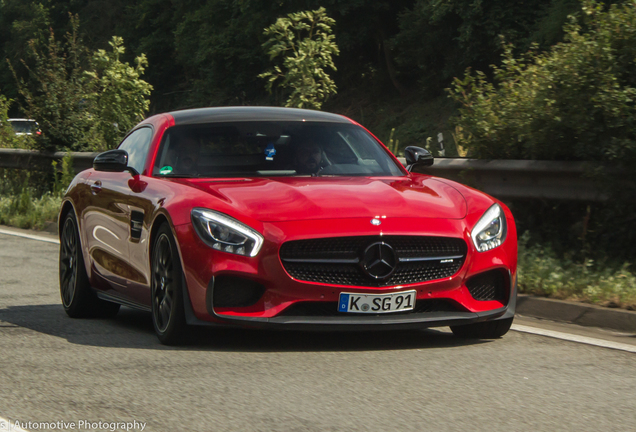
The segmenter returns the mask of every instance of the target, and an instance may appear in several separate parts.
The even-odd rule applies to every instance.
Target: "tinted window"
[[[143,171],[149,146],[152,136],[152,130],[147,127],[136,130],[132,133],[122,142],[118,148],[127,151],[129,156],[128,162],[128,166],[132,167],[140,173]]]
[[[37,124],[35,121],[21,120],[13,120],[9,122],[16,133],[34,133],[37,129]]]
[[[402,171],[381,145],[361,127],[351,124],[305,122],[262,121],[250,122],[218,123],[172,127],[165,133],[154,170],[154,175],[209,177],[294,176],[298,175],[385,176],[403,175]]]

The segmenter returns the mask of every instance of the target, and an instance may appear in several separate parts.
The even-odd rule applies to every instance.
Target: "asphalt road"
[[[0,418],[22,422],[76,422],[75,430],[111,430],[110,426],[99,428],[78,428],[79,422],[146,422],[145,431],[494,431],[636,431],[636,354],[513,331],[497,341],[469,342],[456,339],[444,328],[438,330],[364,333],[310,333],[234,330],[197,330],[195,341],[188,346],[175,348],[161,346],[154,336],[149,314],[124,308],[113,320],[72,320],[64,314],[57,291],[57,245],[0,234]],[[540,324],[521,320],[526,326]]]

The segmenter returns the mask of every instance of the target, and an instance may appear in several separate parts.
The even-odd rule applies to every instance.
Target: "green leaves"
[[[31,138],[26,136],[20,137],[16,136],[12,127],[7,121],[9,109],[13,101],[0,94],[0,148],[29,148],[32,143]]]
[[[124,54],[123,38],[114,36],[109,43],[113,51],[98,50],[94,53],[92,59],[92,70],[83,72],[88,79],[87,84],[87,99],[91,104],[95,116],[95,120],[92,126],[93,131],[103,139],[104,149],[115,147],[125,133],[142,120],[149,107],[149,97],[152,90],[152,86],[140,78],[148,64],[145,54],[135,58],[135,67],[120,61],[120,55]]]
[[[455,120],[464,132],[464,141],[461,145],[468,148],[471,156],[485,158],[636,161],[636,105],[636,32],[636,2],[630,1],[620,6],[614,5],[608,11],[593,0],[586,0],[583,4],[584,13],[581,24],[572,17],[565,27],[566,41],[558,44],[545,53],[539,53],[535,45],[524,55],[514,57],[511,44],[504,44],[501,67],[492,66],[494,81],[489,83],[484,74],[468,71],[462,79],[456,78],[449,90],[450,97],[460,104],[460,114]]]
[[[26,104],[25,111],[28,116],[38,121],[42,130],[42,135],[37,143],[41,149],[55,151],[67,149],[77,151],[88,150],[99,151],[114,147],[131,127],[143,119],[149,105],[148,97],[153,87],[140,78],[147,66],[147,60],[143,54],[135,59],[135,68],[120,60],[125,51],[122,38],[115,36],[109,43],[111,51],[98,50],[91,55],[78,36],[79,17],[70,15],[72,31],[66,34],[63,43],[56,40],[52,30],[47,44],[42,50],[36,41],[30,41],[30,53],[35,65],[29,68],[26,62],[22,62],[29,72],[29,80],[19,78],[13,70],[20,92]]]
[[[337,93],[337,87],[324,68],[336,69],[332,56],[339,55],[339,50],[332,32],[331,27],[335,25],[335,20],[327,16],[324,7],[314,11],[307,11],[290,14],[284,18],[278,18],[275,24],[265,29],[264,34],[270,38],[263,46],[269,56],[270,60],[279,62],[269,70],[257,76],[266,80],[266,89],[271,93],[275,84],[282,89],[286,89],[287,97],[286,106],[291,107],[320,109],[324,101],[331,95]]]

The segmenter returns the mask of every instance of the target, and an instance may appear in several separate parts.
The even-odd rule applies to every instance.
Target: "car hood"
[[[278,178],[207,180],[201,179],[183,180],[179,181],[205,192],[225,202],[239,213],[263,222],[277,222],[316,219],[328,219],[385,216],[390,217],[462,219],[466,216],[467,208],[465,199],[455,188],[437,179],[426,176],[410,176],[406,177],[361,178],[357,177],[283,177]]]

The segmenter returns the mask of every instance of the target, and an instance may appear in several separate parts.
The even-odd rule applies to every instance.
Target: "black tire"
[[[183,272],[175,241],[168,224],[165,223],[159,227],[153,244],[151,258],[151,294],[153,326],[160,342],[165,345],[175,345],[185,341],[186,323],[183,296],[184,283]]]
[[[514,318],[507,318],[509,319],[504,319],[465,325],[455,326],[450,327],[454,335],[462,338],[477,339],[493,339],[500,338],[508,332],[512,324]]]
[[[67,315],[73,318],[107,318],[115,316],[120,308],[120,304],[100,300],[92,290],[86,271],[79,234],[77,222],[75,215],[71,210],[64,220],[60,237],[59,272],[60,291],[62,304]]]

